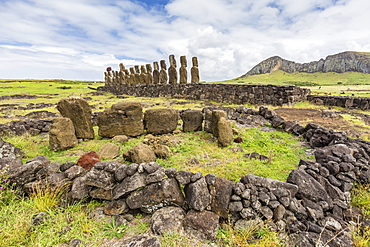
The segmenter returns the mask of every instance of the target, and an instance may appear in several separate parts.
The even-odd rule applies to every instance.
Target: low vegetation
[[[54,192],[44,188],[27,197],[20,196],[8,181],[9,177],[6,170],[2,170],[0,176],[0,246],[63,246],[71,240],[78,239],[90,246],[96,246],[110,239],[120,238],[134,234],[142,234],[150,231],[145,215],[136,214],[133,221],[117,226],[114,218],[99,218],[96,214],[105,202],[98,201],[80,202],[65,207],[60,203],[63,196],[63,188]],[[257,175],[285,181],[290,171],[297,166],[299,159],[311,159],[312,157],[305,154],[307,147],[303,146],[302,139],[280,131],[264,132],[254,128],[244,129],[235,127],[240,132],[234,137],[241,137],[244,142],[232,144],[229,148],[219,148],[216,141],[210,133],[202,132],[177,134],[170,147],[172,155],[167,159],[157,159],[158,163],[166,168],[174,167],[180,170],[195,172],[210,173],[235,181],[250,173]],[[91,97],[90,102],[95,111],[101,111],[106,107],[121,101],[141,101],[145,108],[158,108],[169,107],[179,109],[202,108],[209,103],[159,98],[147,98],[117,97],[108,93],[99,93],[88,88],[102,86],[102,82],[83,82],[47,80],[43,81],[33,80],[0,80],[0,97],[18,94],[34,95],[38,98],[16,100],[6,99],[2,100],[3,104],[17,103],[17,106],[0,112],[0,123],[21,119],[23,115],[36,110],[21,109],[31,103],[56,103],[62,98],[73,96]],[[160,236],[161,246],[284,246],[280,233],[270,231],[267,223],[257,224],[249,229],[235,230],[227,223],[222,224],[214,242],[200,241],[186,238],[177,234]],[[263,75],[225,82],[228,83],[256,83],[271,84],[271,78],[279,84],[294,84],[304,86],[311,86],[312,90],[324,91],[330,87],[334,90],[325,93],[342,95],[340,90],[352,88],[345,93],[351,94],[357,90],[365,90],[370,84],[370,77],[356,75],[356,73],[348,72],[348,80],[344,79],[345,74],[333,76],[325,81],[325,76],[315,72],[310,80],[299,75],[285,75],[280,73],[272,74],[269,82]],[[97,151],[104,144],[111,141],[100,138],[96,135],[95,139],[80,143],[74,148],[64,151],[53,152],[48,149],[48,136],[9,136],[2,138],[20,148],[25,154],[22,162],[39,155],[47,156],[53,162],[75,162],[83,153],[93,150]],[[366,218],[370,217],[370,201],[369,186],[359,184],[353,191],[352,204],[361,208]],[[370,246],[370,229],[353,228],[353,237],[357,246]],[[130,139],[126,144],[114,143],[120,146],[122,152],[143,141],[145,136]],[[32,219],[41,212],[49,214],[40,225],[31,225]],[[257,152],[268,157],[265,161],[249,159],[244,154]],[[56,113],[55,105],[41,109]],[[304,107],[309,103],[301,103],[294,107]],[[367,94],[363,91],[357,91],[356,96]],[[121,154],[115,161],[124,162]],[[356,81],[360,85],[348,85]]]

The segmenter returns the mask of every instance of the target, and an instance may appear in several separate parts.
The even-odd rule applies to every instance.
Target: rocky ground
[[[350,137],[354,138],[358,138],[362,135],[368,135],[370,132],[370,127],[365,126],[369,123],[370,116],[365,114],[359,113],[349,110],[344,110],[339,111],[322,109],[324,110],[311,109],[297,108],[278,108],[274,110],[278,115],[282,117],[287,121],[295,121],[295,120],[304,125],[310,122],[312,122],[326,128],[331,129],[338,131],[345,131]],[[343,118],[341,114],[349,115],[363,120],[365,125],[361,125],[350,122]]]

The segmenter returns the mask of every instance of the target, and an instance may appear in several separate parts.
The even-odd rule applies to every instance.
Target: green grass
[[[349,72],[341,73],[329,72],[325,73],[321,72],[313,73],[307,73],[299,72],[289,73],[279,70],[274,72],[270,73],[249,76],[244,78],[239,78],[223,81],[220,83],[237,84],[263,84],[286,85],[309,86],[327,86],[350,85],[370,85],[370,74],[366,74],[357,72]]]
[[[229,148],[219,148],[216,140],[209,133],[203,132],[197,132],[192,134],[182,133],[176,136],[181,141],[176,145],[170,147],[172,154],[168,159],[158,159],[157,162],[166,168],[174,167],[178,170],[193,172],[201,172],[205,175],[211,173],[217,176],[223,177],[232,181],[238,181],[241,177],[251,173],[257,175],[285,181],[291,170],[295,169],[298,163],[299,159],[308,159],[313,158],[304,154],[305,150],[300,145],[301,139],[290,134],[278,131],[268,132],[262,132],[254,128],[240,130],[239,136],[243,138],[243,142],[239,144],[234,143]],[[271,161],[263,161],[246,158],[243,154],[257,152],[266,156],[271,157]],[[233,149],[238,147],[242,148],[244,152],[234,152]],[[199,162],[191,162],[194,158]]]
[[[368,184],[356,184],[354,189],[351,192],[352,197],[351,200],[351,204],[356,207],[360,208],[364,215],[365,219],[370,220],[370,185]],[[370,246],[370,228],[368,227],[355,227],[354,232],[354,237],[355,246],[360,247]]]

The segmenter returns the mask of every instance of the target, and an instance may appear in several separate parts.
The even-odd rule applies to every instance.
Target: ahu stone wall
[[[98,90],[110,92],[118,95],[123,94],[141,97],[168,97],[192,100],[206,100],[223,103],[239,104],[240,105],[247,104],[264,105],[262,104],[277,105],[290,105],[298,102],[305,101],[310,92],[310,89],[305,89],[295,86],[253,85],[241,85],[219,84],[149,84],[127,85],[106,85],[103,87],[98,88]]]

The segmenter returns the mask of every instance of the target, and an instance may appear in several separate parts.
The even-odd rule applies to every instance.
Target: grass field
[[[312,94],[333,95],[345,96],[368,97],[370,93],[370,74],[355,72],[336,73],[332,72],[324,73],[320,72],[314,73],[301,73],[297,72],[293,73],[289,73],[279,70],[272,73],[249,76],[245,78],[238,78],[214,83],[239,84],[245,84],[254,85],[258,84],[265,85],[269,84],[278,85],[295,85],[311,89]]]
[[[19,197],[7,182],[6,174],[0,174],[0,207],[0,246],[64,246],[68,242],[76,238],[82,240],[87,246],[97,246],[103,241],[120,238],[127,234],[142,234],[150,232],[147,221],[142,215],[136,215],[132,223],[118,226],[110,219],[97,220],[91,215],[105,203],[98,201],[92,201],[88,203],[78,203],[66,208],[58,206],[59,199],[52,194],[44,193],[25,198]],[[211,173],[235,181],[250,173],[257,175],[285,181],[291,170],[295,169],[300,159],[311,159],[313,157],[305,154],[307,148],[303,146],[301,138],[280,131],[262,132],[254,127],[249,129],[238,129],[239,133],[233,137],[241,136],[244,141],[239,144],[233,143],[229,148],[220,148],[211,134],[205,132],[189,133],[181,133],[176,136],[177,141],[170,148],[172,155],[167,159],[157,159],[158,163],[166,168],[174,167],[180,170],[195,172],[201,171],[204,175]],[[21,118],[23,114],[38,110],[32,109],[21,110],[29,104],[52,103],[51,107],[40,109],[52,112],[57,112],[55,105],[60,99],[75,95],[87,98],[94,111],[101,111],[117,102],[141,102],[145,110],[151,108],[200,109],[208,104],[202,102],[163,98],[150,98],[118,97],[109,93],[99,93],[88,88],[102,86],[102,82],[90,82],[43,80],[0,80],[0,93],[1,101],[0,124]],[[198,241],[174,234],[160,237],[161,246],[283,246],[282,240],[277,232],[270,231],[267,225],[263,224],[244,231],[235,231],[225,223],[220,229],[214,242]],[[48,136],[8,136],[2,138],[25,151],[24,161],[39,155],[47,156],[54,162],[76,162],[80,155],[91,150],[97,151],[104,144],[111,141],[97,136],[92,140],[80,143],[74,148],[69,150],[54,152],[48,148]],[[361,85],[346,85],[342,77],[342,84],[338,84],[339,80],[334,78],[331,85],[328,81],[319,89],[317,85],[309,87],[313,90],[333,95],[347,88],[356,89],[352,91],[364,93],[368,85],[364,77]],[[370,196],[367,187],[358,186],[353,194],[353,203],[365,210],[368,217]],[[290,77],[277,73],[270,78],[280,78],[278,84],[284,85],[294,81],[302,84],[307,84],[302,75]],[[360,229],[354,229],[353,234],[357,246],[369,246],[370,233],[362,234]],[[29,221],[41,211],[46,211],[50,217],[46,219],[45,224],[32,228]],[[250,160],[242,155],[256,151],[269,157],[268,161]],[[125,144],[115,143],[121,147],[121,153],[142,141],[145,137],[131,139]],[[37,96],[31,99],[12,99],[6,97],[18,94]],[[224,83],[261,83],[238,79]],[[294,107],[316,107],[304,102]],[[259,80],[266,84],[273,84],[261,76]],[[252,244],[248,245],[248,240],[257,237]],[[121,155],[114,160],[124,162]],[[324,81],[324,75],[317,75],[320,79]],[[195,158],[198,162],[189,162]],[[244,152],[234,152],[240,149]],[[357,74],[353,78],[360,78]],[[98,128],[94,127],[96,134]]]

